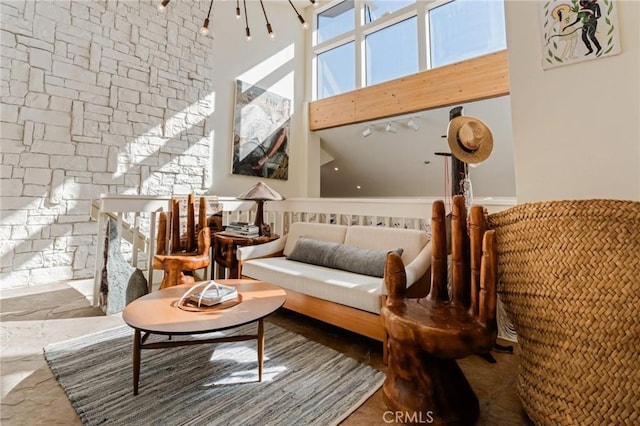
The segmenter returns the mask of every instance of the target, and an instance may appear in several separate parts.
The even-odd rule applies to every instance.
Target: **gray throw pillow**
[[[336,264],[336,268],[351,272],[378,277],[383,277],[385,264],[387,255],[390,251],[394,251],[401,256],[403,252],[402,248],[392,250],[376,250],[366,249],[358,247],[346,245],[342,245],[337,249]]]
[[[290,261],[291,260],[333,268],[335,268],[336,249],[342,244],[311,239],[303,237],[299,237],[292,251],[287,257]]]
[[[393,251],[402,256],[403,249],[399,248],[394,250],[373,250],[331,242],[329,242],[300,237],[287,259],[337,269],[343,270],[360,274],[378,277],[383,277],[387,253]]]

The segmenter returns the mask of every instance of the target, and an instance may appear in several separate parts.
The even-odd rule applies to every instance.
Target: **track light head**
[[[407,123],[407,126],[411,129],[415,131],[418,131],[420,127],[417,121],[416,117],[411,117]]]
[[[362,136],[365,137],[367,137],[371,135],[372,133],[371,126],[367,126],[362,132]]]
[[[397,131],[397,127],[396,127],[391,123],[393,122],[388,122],[385,128],[385,131],[391,133],[396,133]]]

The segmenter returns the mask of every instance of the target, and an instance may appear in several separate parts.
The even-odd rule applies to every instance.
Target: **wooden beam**
[[[309,116],[310,130],[317,130],[390,117],[402,114],[406,114],[458,104],[507,95],[510,91],[508,69],[507,50],[498,52],[426,71],[309,103]]]

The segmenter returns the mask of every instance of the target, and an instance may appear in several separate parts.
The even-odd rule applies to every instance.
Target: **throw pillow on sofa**
[[[402,255],[404,249],[400,248],[393,250],[373,250],[331,242],[329,242],[300,237],[297,241],[292,251],[287,258],[291,260],[327,267],[370,276],[380,277],[384,277],[384,267],[387,254],[392,251]]]
[[[331,268],[335,268],[335,262],[336,250],[341,244],[337,243],[311,239],[309,238],[299,237],[292,251],[287,257],[287,259],[320,266],[325,266]]]

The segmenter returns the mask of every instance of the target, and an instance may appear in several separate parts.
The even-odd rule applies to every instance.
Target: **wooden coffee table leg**
[[[135,329],[134,335],[133,350],[133,391],[134,395],[138,395],[138,390],[140,370],[141,350],[141,333],[139,329]]]
[[[257,337],[258,357],[258,365],[259,381],[263,380],[262,379],[263,368],[264,348],[264,326],[263,321],[261,318],[258,322],[258,333]]]

